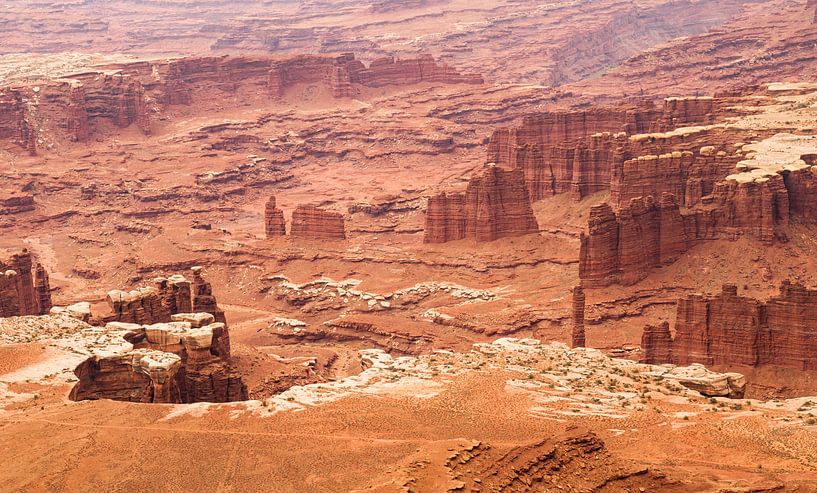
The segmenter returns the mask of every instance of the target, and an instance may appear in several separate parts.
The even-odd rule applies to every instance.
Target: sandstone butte
[[[501,238],[521,236],[538,232],[539,227],[534,215],[521,170],[506,170],[490,164],[483,172],[469,181],[465,192],[455,193],[442,193],[429,198],[426,217],[424,243],[443,243],[456,240],[467,239],[479,242],[493,241]]]
[[[25,249],[20,253],[14,254],[5,259],[0,259],[0,317],[47,314],[51,308],[51,290],[48,274],[41,264],[35,263],[32,254]]]
[[[152,131],[150,103],[155,102],[165,106],[189,105],[201,95],[213,91],[234,91],[239,88],[263,87],[270,98],[281,98],[289,88],[299,84],[319,83],[328,88],[336,98],[353,97],[360,88],[424,83],[451,84],[483,84],[482,78],[477,75],[461,74],[427,54],[408,59],[385,58],[376,60],[368,67],[350,54],[337,55],[309,55],[286,57],[193,57],[152,62],[115,63],[82,73],[70,74],[57,80],[34,86],[0,87],[0,139],[11,141],[36,156],[38,132],[66,132],[69,140],[86,143],[95,134],[97,126],[108,123],[123,128],[134,125],[146,136]],[[33,121],[42,116],[48,116],[47,126],[34,127]]]
[[[684,366],[696,363],[718,367],[779,367],[805,371],[817,370],[817,337],[817,324],[815,317],[817,313],[817,291],[786,281],[781,284],[779,294],[764,302],[749,297],[739,296],[735,285],[724,285],[721,294],[711,297],[696,295],[678,299],[674,338],[670,332],[668,323],[645,327],[642,338],[643,362],[655,364],[671,363]]]
[[[291,237],[316,240],[342,240],[346,239],[344,215],[338,212],[331,211],[308,205],[301,205],[294,210],[292,215],[291,232]]]

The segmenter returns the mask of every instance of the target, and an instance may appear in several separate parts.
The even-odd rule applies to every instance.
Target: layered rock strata
[[[285,225],[285,221],[283,211],[277,208],[275,196],[271,196],[265,205],[265,233],[268,238],[284,236],[286,234]]]
[[[721,293],[715,296],[692,295],[678,300],[674,338],[669,336],[669,325],[645,329],[642,341],[645,362],[685,365],[696,363],[716,367],[747,366],[753,367],[768,366],[790,368],[806,371],[817,370],[817,291],[784,280],[778,295],[764,302],[752,298],[739,296],[735,285],[725,285]]]
[[[489,141],[487,160],[510,168],[523,168],[531,200],[536,201],[555,194],[570,193],[577,199],[613,187],[611,181],[615,169],[621,174],[625,161],[659,150],[654,145],[655,139],[630,140],[627,136],[648,135],[673,130],[681,126],[704,125],[714,122],[722,102],[713,98],[667,98],[662,108],[649,101],[633,106],[600,107],[584,110],[551,112],[526,117],[518,127],[497,129]],[[665,190],[650,190],[655,194]],[[691,156],[686,158],[692,166]]]
[[[711,194],[701,198],[700,204],[692,208],[682,210],[673,194],[664,193],[658,202],[651,196],[631,199],[628,205],[617,212],[608,204],[592,207],[588,221],[588,232],[581,237],[580,264],[580,277],[586,286],[630,285],[646,277],[653,268],[672,263],[683,253],[700,240],[733,239],[744,236],[768,243],[773,242],[780,234],[780,229],[789,222],[789,196],[782,176],[774,175],[760,180],[748,181],[726,180],[716,184]]]
[[[483,173],[471,179],[464,193],[442,194],[430,198],[426,215],[424,242],[429,243],[443,243],[456,240],[467,239],[479,242],[486,242],[508,237],[514,237],[538,232],[539,228],[533,213],[531,203],[525,184],[522,169],[506,170],[496,166],[489,166]]]
[[[346,239],[345,227],[345,219],[344,215],[338,212],[330,211],[313,206],[303,205],[296,208],[292,215],[291,231],[290,233],[292,237],[318,240],[342,240]]]
[[[181,313],[199,312],[210,313],[220,323],[226,323],[223,311],[219,308],[210,284],[202,276],[200,267],[193,267],[193,282],[183,276],[177,275],[155,278],[152,285],[129,291],[113,290],[107,294],[107,301],[112,313],[98,317],[91,317],[97,323],[115,322],[132,323],[145,325],[171,321],[173,315]]]
[[[247,387],[229,364],[229,334],[224,324],[216,322],[211,314],[190,313],[176,315],[173,322],[148,325],[139,325],[116,322],[109,323],[105,329],[108,333],[119,332],[127,343],[123,348],[103,348],[78,366],[74,371],[79,380],[70,394],[72,400],[107,399],[147,403],[227,402],[247,399]]]
[[[240,56],[200,57],[101,65],[81,73],[69,74],[59,79],[11,88],[0,88],[0,140],[9,141],[36,155],[38,139],[46,137],[50,143],[64,140],[86,143],[98,130],[100,125],[112,125],[123,128],[133,125],[147,135],[151,133],[151,115],[165,106],[188,105],[204,98],[212,98],[214,90],[232,95],[259,94],[275,99],[282,97],[289,88],[305,84],[324,84],[336,98],[355,96],[363,87],[379,87],[389,85],[408,85],[426,82],[449,84],[482,84],[481,76],[463,74],[427,55],[402,60],[380,59],[368,67],[351,54],[336,55],[307,55],[286,57],[244,57]]]
[[[585,322],[585,295],[581,286],[578,286],[572,290],[572,347],[574,348],[586,346]]]
[[[51,308],[51,292],[48,274],[40,263],[35,263],[32,254],[25,249],[21,253],[13,255],[7,259],[0,259],[0,317],[5,317],[29,315],[40,315],[48,313]]]

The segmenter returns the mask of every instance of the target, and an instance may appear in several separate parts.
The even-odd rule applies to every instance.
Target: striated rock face
[[[33,195],[26,194],[15,193],[7,196],[0,196],[0,215],[6,215],[19,214],[32,211],[36,209],[36,203]]]
[[[34,264],[33,256],[26,249],[22,253],[16,254],[5,260],[0,259],[0,317],[5,317],[29,315],[40,315],[48,313],[51,307],[51,296],[49,278],[44,268],[39,264]]]
[[[285,221],[283,211],[277,208],[275,196],[271,196],[265,205],[265,230],[267,238],[283,236],[286,234],[285,227]]]
[[[585,295],[581,286],[578,286],[573,289],[572,306],[572,347],[574,348],[586,346],[585,324]]]
[[[70,397],[74,400],[109,399],[148,403],[228,402],[247,399],[247,388],[229,364],[229,337],[225,324],[216,322],[211,314],[191,313],[174,316],[174,322],[148,325],[138,325],[113,322],[106,325],[105,332],[119,333],[126,343],[122,348],[104,348],[74,369],[79,381],[72,390]]]
[[[192,268],[193,282],[180,275],[155,278],[152,285],[129,291],[111,290],[106,297],[112,313],[99,317],[92,317],[101,323],[115,322],[142,324],[146,325],[171,321],[172,317],[177,314],[195,312],[210,313],[217,322],[226,324],[224,313],[218,306],[210,284],[202,276],[202,267]]]
[[[721,294],[713,297],[694,295],[678,300],[675,337],[668,340],[665,334],[656,335],[654,328],[645,329],[642,344],[646,360],[683,365],[695,363],[711,366],[774,366],[804,370],[817,370],[817,299],[817,292],[798,284],[782,282],[779,295],[764,302],[751,298],[738,296],[736,285],[725,285]]]
[[[346,239],[345,228],[345,219],[343,214],[318,208],[313,206],[309,206],[301,205],[292,213],[291,236],[300,238],[311,239],[342,240]]]
[[[226,324],[226,319],[223,310],[217,304],[215,296],[213,296],[211,284],[202,277],[202,267],[196,266],[191,269],[193,273],[192,294],[192,311],[199,313],[207,313],[212,314],[217,322]]]
[[[352,82],[356,82],[365,86],[376,87],[388,85],[399,85],[414,84],[424,82],[433,82],[449,84],[480,84],[484,82],[481,76],[469,74],[461,74],[448,65],[436,62],[433,56],[429,54],[423,54],[416,58],[408,59],[396,59],[392,57],[381,58],[373,61],[369,67],[358,71],[352,75]]]
[[[632,197],[645,196],[644,189],[656,196],[663,192],[670,192],[683,199],[684,182],[678,170],[677,190],[662,189],[661,173],[672,174],[674,169],[684,170],[684,177],[694,161],[691,155],[673,156],[660,156],[661,161],[645,163],[644,159],[657,160],[659,156],[648,156],[635,161],[646,153],[667,153],[661,147],[671,147],[675,142],[668,140],[657,145],[654,138],[631,140],[627,137],[638,134],[648,136],[655,132],[665,132],[682,126],[710,124],[714,121],[721,101],[713,98],[668,98],[661,109],[651,101],[635,106],[598,107],[586,110],[552,112],[526,117],[519,127],[498,129],[493,134],[489,143],[487,160],[510,168],[523,168],[530,197],[535,201],[555,194],[570,193],[577,199],[601,191],[611,189],[632,194],[631,196],[613,197],[615,206],[619,207]],[[624,176],[635,182],[636,188],[630,188],[630,183],[622,183]]]
[[[36,155],[36,133],[27,110],[23,95],[21,91],[9,88],[5,89],[0,88],[0,139],[8,140],[24,149],[31,155]]]
[[[354,85],[377,87],[392,85],[406,85],[424,82],[435,82],[449,84],[483,84],[482,76],[461,74],[445,64],[438,64],[431,55],[421,55],[417,58],[399,60],[389,57],[375,60],[368,68],[349,53],[333,57],[306,55],[275,62],[271,65],[269,73],[269,92],[274,97],[282,97],[287,87],[303,83],[322,83],[330,87],[334,96],[340,98],[353,96],[356,92]]]
[[[424,241],[428,243],[440,243],[462,239],[468,239],[480,242],[493,241],[500,238],[520,236],[538,232],[538,227],[524,181],[522,170],[505,170],[496,166],[489,166],[484,173],[471,179],[464,193],[447,195],[443,194],[430,198],[426,218],[426,225]]]
[[[641,341],[642,355],[641,362],[648,364],[664,364],[672,361],[672,338],[669,322],[662,322],[661,324],[653,326],[649,325],[644,328]]]
[[[781,228],[789,223],[789,195],[782,175],[774,175],[751,181],[725,180],[715,184],[712,193],[701,198],[699,204],[691,208],[681,210],[673,194],[663,193],[658,203],[651,196],[634,198],[616,213],[609,204],[592,207],[588,223],[588,232],[582,235],[580,257],[580,277],[586,286],[630,285],[646,277],[654,268],[671,263],[698,241],[718,239],[734,239],[741,236],[748,236],[767,243],[774,242]]]

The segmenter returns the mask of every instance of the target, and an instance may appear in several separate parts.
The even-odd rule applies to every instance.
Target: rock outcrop
[[[35,198],[32,194],[20,193],[15,193],[8,195],[0,195],[0,215],[5,215],[20,214],[26,212],[30,212],[35,210],[36,206]]]
[[[306,55],[285,57],[257,56],[188,57],[179,59],[105,64],[81,73],[69,74],[59,79],[34,85],[0,89],[0,140],[7,141],[23,148],[33,155],[37,153],[37,143],[44,135],[50,143],[62,141],[86,142],[106,124],[122,128],[134,125],[148,136],[151,132],[151,115],[165,106],[186,105],[205,98],[212,98],[214,91],[232,95],[261,94],[273,99],[281,98],[289,88],[306,84],[319,84],[327,87],[335,98],[353,97],[364,87],[380,87],[390,85],[409,85],[424,82],[447,84],[480,84],[483,79],[477,75],[462,74],[428,55],[407,59],[383,58],[368,67],[349,53],[337,55]]]
[[[174,322],[147,325],[138,325],[115,322],[109,323],[104,330],[109,333],[119,333],[125,342],[121,348],[104,348],[80,364],[74,371],[79,380],[69,396],[74,400],[105,399],[150,403],[228,402],[247,399],[247,388],[229,363],[229,334],[224,324],[216,322],[211,314],[189,313],[174,316]]]
[[[641,362],[647,364],[665,364],[672,361],[672,337],[669,322],[663,322],[657,325],[649,325],[644,328],[641,341],[642,355]]]
[[[285,221],[283,211],[277,208],[275,196],[271,196],[265,205],[265,231],[267,238],[284,236],[286,234],[285,225]]]
[[[489,143],[487,160],[510,168],[523,168],[530,197],[535,201],[556,194],[571,193],[576,200],[600,191],[612,189],[611,180],[621,179],[625,172],[639,166],[650,167],[634,159],[652,152],[666,152],[656,145],[653,138],[632,141],[627,137],[637,135],[651,135],[655,132],[665,132],[683,126],[708,124],[714,122],[721,101],[713,98],[668,98],[661,109],[649,100],[636,106],[628,105],[594,108],[585,110],[550,112],[526,117],[519,127],[498,129],[493,134]],[[674,163],[675,167],[685,169],[693,164],[692,156],[676,156],[662,159],[686,159],[689,163]],[[655,195],[665,191],[657,188],[662,182],[654,183],[649,176],[641,178],[649,184],[650,192]],[[619,184],[619,190],[630,190]],[[682,199],[683,193],[673,190]],[[664,144],[674,143],[668,140]]]
[[[291,231],[290,233],[292,237],[308,239],[325,240],[342,240],[346,239],[345,227],[345,219],[344,215],[338,212],[330,211],[312,206],[303,205],[296,208],[292,215]]]
[[[578,286],[572,290],[572,347],[574,348],[586,346],[585,322],[585,295],[581,286]]]
[[[4,260],[0,259],[0,317],[5,317],[29,315],[40,315],[48,313],[51,308],[51,293],[48,275],[44,268],[39,264],[34,262],[32,254],[26,250],[22,252]]]
[[[107,301],[112,313],[92,318],[95,323],[117,322],[147,325],[170,322],[173,315],[181,313],[200,312],[212,314],[217,322],[226,324],[224,313],[218,306],[216,299],[213,295],[211,285],[202,276],[200,267],[192,268],[193,282],[181,275],[174,275],[167,277],[160,277],[153,280],[153,285],[129,291],[113,290],[108,293]]]
[[[506,170],[496,166],[489,166],[482,174],[471,179],[464,193],[443,194],[430,198],[427,211],[424,241],[428,243],[442,243],[462,239],[467,239],[479,242],[493,241],[501,238],[520,236],[538,232],[539,228],[533,212],[521,169]]]
[[[645,362],[687,365],[695,363],[718,367],[747,366],[751,367],[772,366],[807,371],[817,370],[817,290],[783,281],[778,295],[764,302],[751,298],[739,296],[735,285],[725,285],[721,294],[713,297],[694,295],[678,300],[674,338],[669,338],[669,326],[646,328],[641,342]]]
[[[609,204],[592,207],[588,221],[588,232],[581,237],[580,265],[580,277],[585,285],[595,287],[616,284],[630,285],[646,277],[654,268],[672,263],[691,246],[702,240],[731,239],[747,236],[769,244],[779,236],[779,230],[789,222],[789,196],[782,175],[773,175],[757,180],[725,180],[716,184],[711,194],[701,198],[700,205],[682,211],[673,194],[664,193],[658,202],[651,196],[634,198],[616,213]]]

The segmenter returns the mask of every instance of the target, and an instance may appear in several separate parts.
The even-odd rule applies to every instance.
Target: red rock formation
[[[673,262],[692,245],[701,240],[726,239],[748,236],[763,242],[773,242],[789,219],[789,195],[782,176],[777,175],[751,181],[725,180],[716,184],[712,193],[702,198],[699,205],[689,209],[681,210],[673,195],[664,193],[659,204],[651,196],[631,199],[629,204],[616,212],[607,204],[592,208],[588,222],[588,233],[581,238],[580,277],[587,286],[606,286],[612,284],[632,284],[646,277],[652,269]]]
[[[18,214],[35,210],[36,206],[34,196],[30,194],[23,194],[15,193],[7,196],[0,196],[0,215]]]
[[[443,193],[429,198],[426,215],[424,238],[424,243],[444,243],[465,238],[465,193],[447,194]]]
[[[31,155],[36,155],[37,146],[36,143],[36,132],[32,123],[30,122],[22,92],[20,90],[0,88],[0,139],[6,139],[23,148]]]
[[[44,314],[48,313],[52,307],[51,291],[49,275],[45,269],[41,264],[37,263],[35,270],[35,294],[37,298],[38,314]]]
[[[33,257],[26,249],[22,253],[13,255],[8,260],[0,260],[0,272],[2,276],[0,283],[0,317],[47,314],[51,307],[50,287],[47,274],[39,264],[34,268]]]
[[[343,214],[318,208],[313,206],[302,205],[296,208],[292,216],[291,230],[290,234],[294,237],[309,239],[342,240],[346,239],[345,228],[345,219]]]
[[[672,361],[672,338],[669,322],[663,322],[655,326],[649,325],[644,328],[641,341],[642,355],[641,362],[648,364],[664,364]]]
[[[429,200],[424,241],[428,243],[441,243],[461,239],[468,239],[480,242],[491,241],[501,238],[519,236],[538,232],[538,227],[525,186],[522,170],[505,170],[496,166],[489,166],[484,173],[471,179],[464,193],[448,195],[442,194]]]
[[[208,313],[212,314],[217,322],[226,324],[226,319],[223,311],[218,305],[215,297],[213,296],[211,284],[202,277],[202,267],[196,266],[191,269],[194,277],[192,285],[192,311],[198,313]]]
[[[659,171],[664,162],[654,163],[652,175],[645,169],[642,174],[639,167],[651,167],[633,160],[639,156],[664,154],[675,149],[693,148],[705,134],[691,136],[684,134],[657,139],[650,132],[671,130],[681,126],[711,124],[719,110],[720,100],[712,98],[668,98],[661,110],[650,102],[637,106],[598,107],[588,110],[552,112],[526,117],[519,127],[499,129],[494,132],[489,142],[488,161],[511,168],[520,168],[524,170],[530,196],[535,201],[551,195],[570,192],[577,199],[596,192],[618,187],[618,191],[629,190],[628,185],[620,182],[625,177],[631,177],[631,181],[643,180],[642,189],[648,189],[656,196],[665,191],[672,192],[681,199],[686,185],[678,176],[672,183],[676,189],[666,190],[657,185]],[[685,163],[667,163],[685,173],[694,165],[691,155],[684,155],[675,159],[684,159]],[[627,139],[632,134],[640,134],[641,139]],[[629,200],[629,196],[620,198],[622,204]]]
[[[265,205],[265,230],[267,238],[284,236],[286,234],[285,227],[285,221],[283,211],[277,208],[275,196],[271,196]]]
[[[585,295],[581,286],[578,286],[572,290],[572,347],[574,348],[586,346],[585,324]]]
[[[212,286],[201,276],[201,267],[193,267],[193,283],[180,275],[174,275],[167,278],[161,277],[155,279],[153,286],[139,288],[128,292],[117,290],[110,291],[106,297],[112,313],[93,320],[98,323],[113,322],[133,323],[146,325],[158,323],[170,322],[174,315],[194,312],[199,313],[208,313],[214,316],[215,322],[227,324],[224,313],[218,306],[216,299],[212,293]]]
[[[358,71],[354,75],[352,80],[365,86],[376,87],[388,85],[404,85],[425,82],[433,82],[449,84],[480,84],[484,82],[480,75],[461,74],[451,67],[445,64],[438,64],[431,54],[423,54],[416,58],[408,59],[396,59],[392,57],[383,58],[373,61],[369,67]]]
[[[93,355],[74,370],[79,380],[69,396],[74,400],[99,399],[110,399],[137,402],[176,403],[207,402],[227,402],[247,399],[247,387],[229,364],[229,337],[225,324],[215,322],[211,314],[187,314],[172,323],[162,323],[145,326],[117,323],[108,324],[106,332],[119,335],[133,346],[120,349],[105,349],[106,355]]]
[[[274,97],[282,97],[287,87],[302,83],[323,83],[330,87],[335,97],[347,97],[352,96],[351,81],[351,73],[363,70],[363,64],[355,59],[353,54],[344,54],[334,57],[307,55],[296,57],[290,59],[273,62],[269,70],[269,92]]]
[[[656,335],[654,329],[646,330],[641,344],[647,361],[685,365],[696,363],[718,367],[741,366],[773,366],[805,370],[817,370],[817,290],[783,281],[779,295],[765,302],[737,295],[737,286],[725,285],[722,293],[713,297],[695,295],[679,300],[677,308],[675,336],[667,345],[666,334]]]

